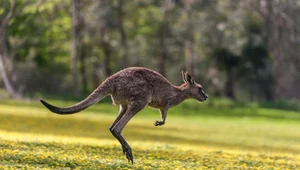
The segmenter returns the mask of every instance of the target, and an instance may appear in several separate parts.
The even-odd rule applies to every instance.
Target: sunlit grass
[[[297,112],[288,112],[270,109],[254,108],[257,116],[248,116],[253,108],[244,108],[248,114],[242,115],[242,108],[238,111],[231,107],[232,115],[227,117],[223,114],[211,116],[207,113],[218,111],[222,113],[222,109],[212,108],[205,106],[199,107],[192,102],[188,102],[170,111],[165,125],[161,127],[154,127],[153,122],[160,118],[157,110],[147,109],[134,117],[124,129],[123,135],[132,147],[135,164],[128,164],[118,142],[110,133],[108,128],[117,115],[118,107],[114,107],[110,104],[99,104],[76,115],[63,116],[52,114],[37,102],[27,102],[1,101],[0,106],[0,169],[16,169],[20,168],[29,169],[57,169],[64,168],[95,169],[191,169],[296,169],[300,166],[300,123]],[[74,104],[71,102],[52,101],[56,105],[64,106]],[[230,108],[225,108],[225,112],[229,112]],[[278,119],[284,114],[283,119]],[[204,114],[199,108],[203,108]]]
[[[142,148],[136,147],[134,157],[135,155],[135,162],[133,165],[129,164],[123,159],[118,159],[124,155],[121,155],[119,147],[112,145],[98,145],[78,143],[71,143],[67,144],[63,143],[49,142],[44,143],[38,142],[28,142],[0,141],[2,148],[0,152],[1,163],[0,164],[1,168],[30,168],[34,169],[39,168],[55,169],[64,168],[95,169],[109,169],[113,168],[124,169],[206,169],[214,169],[218,168],[225,169],[245,169],[249,168],[274,169],[295,169],[300,166],[299,162],[300,160],[299,156],[281,154],[247,153],[249,154],[219,151],[202,151],[180,150],[180,148],[154,147]]]

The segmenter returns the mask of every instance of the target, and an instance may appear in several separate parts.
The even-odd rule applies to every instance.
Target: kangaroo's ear
[[[187,81],[185,75],[183,71],[181,71],[183,81],[187,83]]]
[[[193,77],[187,72],[185,74],[186,81],[190,84],[194,84],[195,82]]]

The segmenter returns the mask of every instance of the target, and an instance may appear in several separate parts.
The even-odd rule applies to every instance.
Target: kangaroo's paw
[[[165,121],[160,120],[159,122],[158,120],[154,122],[154,125],[157,126],[161,126],[165,124]]]
[[[129,163],[133,164],[133,158],[132,151],[130,147],[123,147],[123,153],[126,157]]]

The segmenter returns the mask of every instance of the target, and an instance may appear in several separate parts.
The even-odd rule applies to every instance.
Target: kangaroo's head
[[[184,82],[183,86],[187,91],[190,97],[199,101],[203,101],[207,100],[208,96],[203,90],[201,85],[195,82],[194,78],[186,72],[184,73],[182,70],[182,77]]]

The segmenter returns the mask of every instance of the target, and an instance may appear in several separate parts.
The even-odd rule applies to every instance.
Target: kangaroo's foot
[[[126,157],[127,158],[129,163],[133,164],[133,158],[132,151],[130,147],[122,147],[123,151],[123,153]]]
[[[165,121],[162,120],[158,121],[158,120],[154,122],[154,125],[157,126],[161,126],[165,124]]]

